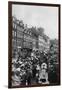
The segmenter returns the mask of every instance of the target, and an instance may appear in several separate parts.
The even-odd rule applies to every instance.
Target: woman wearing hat
[[[47,64],[46,63],[42,63],[41,66],[39,74],[39,83],[44,84],[49,84],[48,77],[47,68]]]

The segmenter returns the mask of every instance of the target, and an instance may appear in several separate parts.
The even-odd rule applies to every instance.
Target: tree
[[[38,32],[36,27],[32,27],[31,29],[32,31],[32,35],[37,35],[38,37]]]
[[[36,30],[38,30],[38,34],[43,36],[44,34],[44,29],[41,27],[40,27]]]
[[[58,64],[57,66],[58,60],[58,40],[51,40],[50,43],[49,58],[48,61],[49,59],[49,77],[50,83],[57,83],[57,77],[58,79],[57,75],[58,71],[57,70]]]

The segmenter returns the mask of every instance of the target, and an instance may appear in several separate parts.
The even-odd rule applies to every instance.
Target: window
[[[12,32],[12,36],[14,37],[14,29]]]
[[[13,24],[13,29],[14,27],[14,22]]]
[[[16,32],[15,30],[14,35],[16,38]]]
[[[17,37],[22,38],[23,38],[23,32],[19,31],[17,31]]]
[[[14,26],[16,30],[16,23]]]

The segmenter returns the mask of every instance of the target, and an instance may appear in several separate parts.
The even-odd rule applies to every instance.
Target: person
[[[20,83],[21,81],[20,85],[26,85],[26,71],[25,70],[21,70],[20,75]]]
[[[31,85],[32,74],[30,69],[27,69],[26,72],[26,77],[27,85]]]
[[[36,76],[36,71],[37,73],[36,67],[37,66],[33,64],[32,69],[32,74],[34,79]]]
[[[39,75],[40,67],[38,63],[36,69],[37,70],[36,73],[36,83],[38,84]]]
[[[19,87],[20,83],[20,73],[17,69],[17,71],[12,71],[12,85],[14,86],[18,85]]]
[[[44,84],[49,84],[48,77],[47,68],[47,64],[46,63],[42,63],[41,66],[39,76],[39,83]]]
[[[29,59],[28,56],[25,60],[24,67],[25,71],[25,75],[23,76],[24,78],[22,84],[25,85],[31,85],[31,80],[32,76],[31,78],[32,75],[31,64],[30,60],[27,59]]]

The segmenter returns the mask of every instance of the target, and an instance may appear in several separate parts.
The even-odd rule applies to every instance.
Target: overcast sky
[[[15,16],[17,19],[22,20],[23,20],[24,24],[27,24],[29,27],[34,26],[39,27],[43,27],[44,29],[45,34],[51,38],[52,39],[56,39],[54,38],[58,39],[58,8],[57,7],[53,7],[41,6],[36,6],[22,5],[14,5],[13,3],[12,8],[12,16]]]

